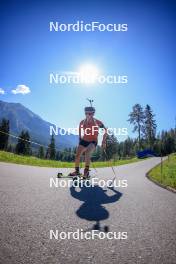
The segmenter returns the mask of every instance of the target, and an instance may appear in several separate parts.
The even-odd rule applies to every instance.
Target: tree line
[[[135,104],[129,114],[128,122],[133,126],[133,133],[137,133],[137,138],[132,138],[128,137],[127,139],[120,143],[114,135],[107,136],[106,143],[106,150],[104,150],[99,146],[97,146],[96,150],[93,154],[92,159],[94,161],[102,161],[106,160],[115,159],[131,158],[136,156],[137,151],[147,149],[154,151],[158,156],[165,155],[176,152],[176,128],[171,129],[167,131],[164,130],[157,134],[156,131],[157,126],[154,113],[150,106],[147,104],[144,109],[140,104]],[[47,147],[45,147],[39,144],[39,147],[37,153],[32,151],[32,144],[30,141],[30,135],[28,131],[23,130],[18,137],[18,140],[16,145],[9,144],[9,139],[10,127],[9,120],[2,119],[0,126],[0,149],[24,155],[31,155],[36,156],[43,159],[47,159],[65,161],[70,162],[74,161],[76,152],[76,148],[66,148],[62,150],[56,149],[54,135],[52,135],[49,143]]]

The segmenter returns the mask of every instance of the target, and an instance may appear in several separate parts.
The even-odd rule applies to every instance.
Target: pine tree
[[[162,155],[165,155],[173,153],[175,150],[175,139],[176,138],[172,137],[171,131],[162,131],[161,136],[162,151]]]
[[[105,152],[102,152],[102,158],[105,160],[109,160],[116,157],[114,156],[117,156],[118,152],[118,143],[117,138],[113,135],[108,135],[106,139],[106,148]]]
[[[44,154],[44,150],[43,146],[41,146],[39,147],[38,156],[39,158],[43,159],[45,155]]]
[[[133,124],[134,126],[133,132],[136,132],[137,130],[138,136],[139,149],[141,149],[141,140],[142,134],[144,123],[144,114],[142,106],[139,104],[135,104],[133,107],[132,111],[129,115],[129,119],[127,120],[131,123],[129,124]]]
[[[156,122],[154,118],[155,114],[154,116],[152,109],[151,108],[147,103],[145,110],[144,111],[145,119],[144,124],[144,128],[143,130],[147,144],[152,150],[153,146],[155,140],[156,132],[156,126],[157,128]]]
[[[26,131],[22,130],[21,134],[19,136],[18,142],[16,146],[16,153],[18,154],[29,155],[31,154],[30,141],[29,143],[30,139],[30,136],[28,132],[29,131]]]
[[[48,159],[55,160],[56,156],[55,142],[54,135],[52,135],[51,138],[50,145],[49,143],[48,148],[46,154],[46,158]]]
[[[8,144],[7,151],[9,152],[13,152],[13,148],[11,144],[9,146]]]
[[[9,134],[8,136],[9,132],[9,120],[7,120],[3,118],[0,125],[0,149],[5,150],[7,150],[8,144]]]
[[[123,143],[122,141],[122,148],[123,152],[122,156],[125,157],[131,157],[135,155],[134,148],[134,144],[133,140],[128,137]]]

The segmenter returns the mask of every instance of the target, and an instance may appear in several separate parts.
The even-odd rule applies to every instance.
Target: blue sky
[[[175,11],[176,7],[173,1],[77,1],[15,1],[1,1],[1,12],[0,16],[1,28],[0,56],[1,60],[0,81],[0,86],[6,93],[0,95],[0,100],[11,102],[19,102],[26,106],[46,120],[57,124],[62,127],[75,127],[84,116],[84,107],[87,103],[86,97],[94,98],[96,110],[96,117],[104,122],[107,127],[127,127],[131,136],[132,127],[127,122],[129,113],[136,102],[144,106],[150,104],[156,115],[158,130],[174,127],[174,120],[176,115],[175,106],[176,97],[175,86],[176,67],[175,62]],[[123,85],[49,85],[49,72],[75,71],[86,62],[96,65],[103,74],[117,74],[128,75],[128,85]],[[128,23],[128,32],[49,32],[49,21],[55,21],[66,23],[74,23],[79,20],[86,22],[97,21],[104,23]],[[13,94],[11,90],[22,84],[28,86],[32,92],[26,94]]]

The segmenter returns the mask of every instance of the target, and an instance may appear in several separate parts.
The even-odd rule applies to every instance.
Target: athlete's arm
[[[81,121],[79,125],[79,142],[82,138],[82,134],[81,131],[83,122]]]
[[[106,148],[106,143],[107,133],[107,129],[101,121],[101,125],[100,123],[99,127],[104,129],[104,131],[102,143],[102,148]]]

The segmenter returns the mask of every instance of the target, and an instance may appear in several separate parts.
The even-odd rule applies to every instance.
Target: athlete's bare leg
[[[86,148],[84,146],[80,145],[79,145],[77,149],[75,160],[75,168],[78,167],[79,167],[81,155],[86,151]]]
[[[91,155],[96,148],[95,144],[91,143],[92,144],[89,144],[85,151],[85,167],[89,167],[91,159]]]
[[[89,172],[89,167],[91,159],[91,155],[92,153],[95,149],[96,148],[94,144],[92,143],[87,146],[89,147],[85,147],[81,145],[78,146],[75,159],[75,172],[71,173],[71,176],[75,176],[78,172],[79,174],[79,167],[81,155],[85,152],[85,164],[84,175],[87,176],[88,176]]]

